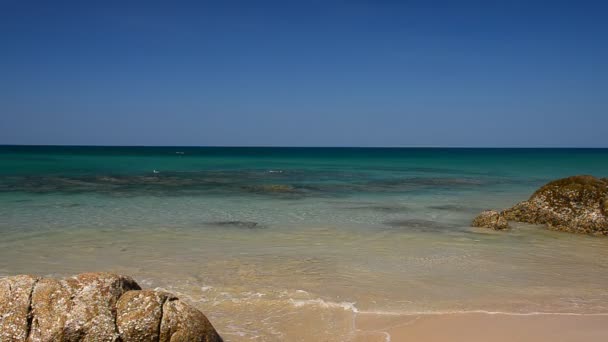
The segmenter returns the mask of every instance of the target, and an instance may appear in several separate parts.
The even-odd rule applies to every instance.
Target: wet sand
[[[369,341],[468,341],[510,341],[574,341],[608,341],[608,315],[584,315],[544,314],[522,315],[475,313],[414,315],[398,316],[359,313],[356,319],[356,325],[357,333],[353,340],[358,342]]]
[[[270,226],[260,229],[233,227],[172,227],[160,226],[128,227],[112,226],[101,229],[54,229],[50,231],[6,231],[0,241],[0,277],[25,273],[63,278],[81,272],[106,271],[130,275],[143,287],[169,291],[203,311],[226,341],[334,341],[475,341],[608,341],[607,240],[517,226],[512,231],[502,234],[472,230],[433,232],[376,227],[354,227]],[[515,315],[480,313],[493,311],[519,313]],[[563,313],[550,315],[529,315],[535,312]],[[475,312],[464,314],[444,314],[448,312]]]

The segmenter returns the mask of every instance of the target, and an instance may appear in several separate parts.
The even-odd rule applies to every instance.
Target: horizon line
[[[8,144],[0,143],[0,147],[129,147],[152,148],[218,148],[334,148],[389,149],[405,149],[410,148],[433,149],[608,149],[608,147],[592,146],[464,146],[418,145],[401,145],[384,146],[380,145],[372,146],[347,146],[343,145],[333,146],[309,146],[287,145],[142,145],[115,145],[93,144]]]

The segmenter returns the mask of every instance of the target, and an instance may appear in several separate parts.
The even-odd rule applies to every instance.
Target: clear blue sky
[[[50,1],[0,0],[0,144],[188,145],[373,146],[577,146],[608,147],[608,1],[311,1],[164,1]]]

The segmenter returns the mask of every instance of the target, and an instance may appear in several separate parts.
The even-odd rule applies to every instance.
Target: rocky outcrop
[[[29,334],[31,323],[31,296],[33,288],[38,281],[38,278],[26,275],[21,275],[0,280],[0,341],[25,341]]]
[[[163,318],[160,327],[160,341],[200,341],[209,342],[218,341],[219,337],[212,326],[203,314],[199,311],[175,298],[168,298],[163,307]],[[214,331],[213,335],[208,332]]]
[[[87,273],[61,280],[28,276],[17,276],[0,279],[0,341],[170,341],[199,341],[214,342],[222,340],[204,314],[180,300],[172,294],[158,291],[144,291],[129,277],[108,273]]]
[[[508,221],[506,219],[503,214],[495,210],[485,210],[475,218],[472,223],[473,226],[476,227],[490,228],[496,230],[504,230],[509,229]]]
[[[519,203],[512,207],[500,213],[506,220],[536,224],[545,224],[549,229],[569,232],[602,235],[608,235],[608,178],[601,179],[586,175],[580,175],[556,180],[548,183],[540,188],[527,200]]]
[[[116,322],[118,330],[124,340],[131,340],[136,341],[140,340],[151,341],[158,341],[160,336],[160,327],[163,314],[163,306],[167,300],[171,295],[167,293],[154,291],[145,290],[143,291],[130,291],[124,294],[117,303],[117,311]]]

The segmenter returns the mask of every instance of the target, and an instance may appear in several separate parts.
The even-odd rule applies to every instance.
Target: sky
[[[405,1],[182,1],[52,1],[0,0],[0,144],[263,146],[419,146],[520,147],[608,147],[608,1]]]

